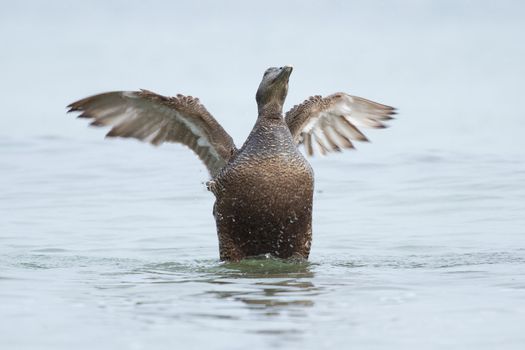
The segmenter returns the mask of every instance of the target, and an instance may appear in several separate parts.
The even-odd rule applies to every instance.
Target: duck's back
[[[214,210],[218,231],[221,260],[238,260],[248,256],[254,256],[268,253],[283,258],[294,256],[308,258],[311,240],[311,222],[313,187],[313,173],[309,164],[296,148],[288,127],[282,119],[259,119],[246,142],[239,152],[215,179],[213,192],[217,195]]]

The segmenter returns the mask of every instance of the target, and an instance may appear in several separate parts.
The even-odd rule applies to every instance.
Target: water
[[[264,259],[232,264],[220,264],[211,210],[212,198],[198,180],[177,170],[181,167],[169,159],[185,159],[186,172],[206,177],[200,162],[180,146],[155,148],[132,142],[78,142],[70,138],[41,138],[28,141],[3,140],[2,147],[3,182],[1,208],[3,215],[0,285],[3,344],[31,349],[37,339],[40,348],[91,347],[95,341],[103,348],[235,347],[339,347],[349,345],[400,348],[423,345],[491,348],[502,345],[513,347],[523,343],[522,325],[525,315],[525,253],[523,236],[524,186],[520,186],[525,170],[523,159],[500,159],[434,152],[421,152],[370,162],[346,158],[317,160],[314,165],[325,164],[318,172],[314,222],[315,232],[311,262],[299,264]]]
[[[91,7],[56,0],[44,6],[32,2],[3,5],[0,37],[6,48],[0,56],[2,70],[0,136],[0,348],[12,349],[174,349],[360,348],[387,349],[520,349],[524,347],[525,295],[525,127],[520,100],[525,50],[518,37],[523,31],[522,6],[515,2],[502,9],[483,2],[474,9],[462,2],[430,2],[357,5],[332,3],[333,8],[293,2],[282,5],[282,12],[272,18],[284,32],[269,25],[261,15],[266,5],[214,7],[206,2],[187,5],[156,3],[164,10],[136,3],[125,7],[118,1],[97,3]],[[103,130],[94,130],[64,113],[64,105],[87,94],[106,90],[143,87],[167,94],[182,92],[197,95],[240,144],[254,123],[254,92],[266,65],[294,63],[288,107],[311,94],[344,90],[399,107],[401,112],[391,129],[367,132],[374,143],[358,146],[358,151],[311,160],[316,174],[313,247],[309,262],[285,262],[263,257],[233,264],[220,262],[212,210],[213,196],[205,190],[206,170],[192,153],[177,144],[156,148],[130,140],[103,140]],[[337,53],[313,52],[306,38],[338,48]],[[337,30],[355,34],[345,39],[329,36]],[[297,13],[291,24],[284,14]],[[370,29],[370,19],[383,25]],[[324,25],[313,28],[315,19]]]

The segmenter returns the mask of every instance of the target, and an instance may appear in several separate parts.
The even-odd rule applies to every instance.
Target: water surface
[[[262,258],[234,264],[219,262],[215,230],[211,210],[213,199],[202,183],[207,176],[198,160],[181,147],[168,146],[157,149],[133,142],[115,141],[78,142],[69,138],[39,138],[24,140],[7,139],[2,142],[1,166],[2,174],[0,208],[3,212],[0,257],[0,288],[3,344],[32,349],[37,338],[40,348],[89,348],[95,343],[104,348],[233,347],[293,347],[312,348],[353,345],[372,347],[449,346],[489,348],[503,344],[516,347],[524,341],[521,330],[525,309],[525,256],[522,214],[525,210],[525,191],[522,182],[525,166],[523,160],[423,151],[414,154],[363,161],[347,158],[314,160],[318,171],[314,221],[314,243],[310,262],[294,263]],[[186,170],[201,177],[201,182],[177,170],[180,166],[170,159],[185,159]]]

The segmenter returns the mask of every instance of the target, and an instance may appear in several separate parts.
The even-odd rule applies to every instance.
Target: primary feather
[[[80,111],[79,118],[92,118],[91,126],[108,126],[112,127],[107,134],[108,137],[122,137],[135,138],[155,145],[159,145],[165,142],[171,142],[184,144],[194,151],[207,167],[212,177],[226,164],[236,149],[232,139],[220,125],[198,100],[190,96],[177,95],[176,97],[165,97],[146,90],[128,92],[122,91],[103,93],[80,100],[69,105],[69,112]]]
[[[287,112],[285,118],[293,137],[297,144],[304,144],[307,154],[312,156],[316,147],[320,154],[336,151],[340,151],[344,148],[354,148],[353,141],[369,141],[358,127],[385,128],[384,122],[392,119],[392,115],[396,114],[395,108],[345,93],[337,93],[326,97],[316,96],[311,97]]]

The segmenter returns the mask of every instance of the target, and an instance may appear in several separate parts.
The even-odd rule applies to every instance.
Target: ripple
[[[464,267],[482,265],[507,264],[525,264],[525,254],[512,252],[472,252],[470,253],[456,253],[437,255],[439,254],[424,254],[416,255],[416,254],[389,256],[371,256],[357,257],[351,261],[334,263],[334,265],[355,268],[362,268],[366,267],[400,269],[444,269],[458,267]]]
[[[65,253],[69,252],[69,250],[60,248],[42,248],[40,249],[36,249],[32,250],[32,252],[39,253]]]

